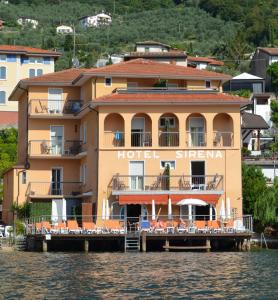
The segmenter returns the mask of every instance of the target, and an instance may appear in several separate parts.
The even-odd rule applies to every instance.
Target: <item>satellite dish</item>
[[[78,68],[80,65],[78,58],[73,58],[72,60],[72,64],[74,68]]]

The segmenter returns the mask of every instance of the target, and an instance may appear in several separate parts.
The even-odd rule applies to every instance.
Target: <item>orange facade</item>
[[[171,203],[173,216],[185,213],[192,215],[205,214],[216,217],[220,212],[224,202],[226,214],[242,216],[240,120],[240,107],[245,101],[239,97],[222,94],[222,83],[230,78],[226,75],[184,67],[152,62],[140,59],[97,69],[68,70],[21,81],[11,95],[10,100],[19,102],[19,146],[18,166],[5,173],[4,188],[3,217],[5,222],[12,223],[12,217],[8,210],[13,202],[49,203],[50,207],[60,199],[66,199],[68,216],[80,206],[80,213],[96,215],[100,218],[108,218],[123,215],[131,217],[156,213],[162,216],[169,213],[169,198]],[[198,199],[206,202],[207,207],[191,206],[185,209],[176,204],[183,199]]]

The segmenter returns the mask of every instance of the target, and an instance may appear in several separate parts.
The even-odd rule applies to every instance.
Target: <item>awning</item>
[[[192,194],[185,195],[175,194],[163,194],[155,195],[157,194],[151,195],[142,195],[138,194],[136,195],[132,194],[134,195],[119,195],[119,203],[120,205],[131,204],[138,204],[151,205],[153,199],[155,202],[155,204],[162,205],[168,205],[168,199],[171,198],[172,204],[175,205],[180,201],[184,199],[191,199],[193,196]],[[194,194],[194,200],[195,199],[203,200],[204,201],[208,204],[212,204],[214,205],[218,202],[220,195],[216,194]]]
[[[207,204],[208,203],[204,201],[199,199],[191,198],[189,199],[184,199],[178,202],[177,205],[183,206],[184,205],[191,205],[202,206],[206,206]]]

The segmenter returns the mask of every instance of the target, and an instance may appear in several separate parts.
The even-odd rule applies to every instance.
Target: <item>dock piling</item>
[[[84,252],[87,252],[85,253],[89,252],[89,242],[86,238],[84,241]]]
[[[206,239],[206,247],[207,247],[206,251],[209,252],[210,252],[211,247],[211,243],[210,239]]]
[[[146,252],[146,232],[142,232],[142,252]]]
[[[47,252],[48,250],[48,245],[46,240],[42,240],[42,248],[43,252]]]

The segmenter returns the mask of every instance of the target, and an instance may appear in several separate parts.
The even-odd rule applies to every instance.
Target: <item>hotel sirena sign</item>
[[[223,155],[221,151],[217,150],[184,150],[186,151],[181,150],[177,150],[176,152],[175,150],[175,159],[187,159],[185,158],[192,159],[222,159]],[[137,150],[133,151],[118,151],[117,153],[117,157],[119,160],[122,159],[139,159],[137,160],[144,159],[160,159],[160,155],[157,151],[153,151],[145,150],[147,151],[140,150]]]

